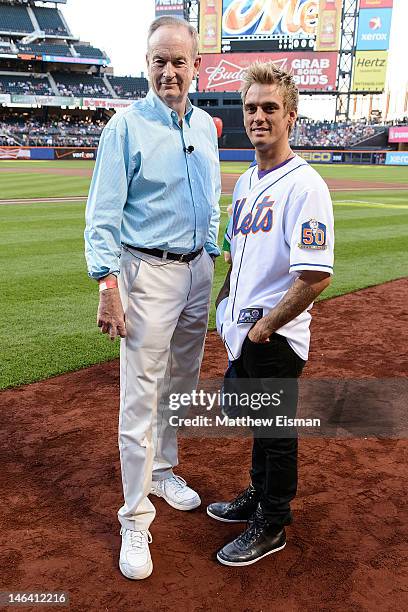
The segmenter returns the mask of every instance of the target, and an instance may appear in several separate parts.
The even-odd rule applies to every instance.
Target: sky
[[[147,32],[149,24],[154,19],[154,0],[69,0],[62,10],[74,35],[103,49],[109,56],[116,75],[139,75],[141,71],[146,73],[145,57]],[[407,22],[408,24],[408,0],[394,0],[394,8],[390,44],[388,71],[388,88],[392,95],[391,106],[401,104],[405,96],[408,80],[406,65],[408,53]],[[310,109],[310,113],[316,113],[318,117],[322,110],[309,99],[304,102]],[[382,98],[378,97],[378,103],[381,104]]]

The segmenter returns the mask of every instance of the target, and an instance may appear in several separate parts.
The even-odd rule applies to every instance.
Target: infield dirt
[[[205,514],[205,506],[212,501],[230,498],[247,485],[251,443],[249,439],[181,439],[179,474],[201,493],[203,504],[196,512],[180,513],[154,497],[158,515],[152,526],[154,574],[143,582],[131,582],[122,577],[117,566],[120,541],[116,510],[122,502],[117,440],[118,362],[112,362],[1,393],[1,426],[2,470],[0,476],[0,516],[2,553],[1,590],[46,592],[66,590],[70,596],[70,611],[116,611],[207,612],[236,611],[240,612],[397,611],[408,610],[407,498],[406,485],[408,441],[393,439],[302,439],[300,446],[300,487],[294,506],[295,523],[288,530],[288,546],[281,552],[249,568],[225,568],[216,562],[214,552],[243,528],[213,521]],[[304,371],[305,377],[374,378],[407,376],[406,332],[408,321],[408,279],[403,279],[316,304],[313,310],[311,358]],[[221,377],[226,366],[226,355],[218,337],[211,332],[208,337],[201,377]]]

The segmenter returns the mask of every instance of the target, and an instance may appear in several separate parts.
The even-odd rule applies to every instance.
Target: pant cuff
[[[167,470],[154,473],[153,471],[152,476],[152,481],[159,481],[164,480],[173,476],[173,471],[171,467]]]

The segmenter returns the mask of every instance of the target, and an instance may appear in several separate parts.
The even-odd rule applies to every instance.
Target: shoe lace
[[[240,505],[240,502],[247,499],[250,496],[254,495],[255,491],[249,487],[239,493],[231,505]]]
[[[242,543],[246,545],[252,542],[258,535],[260,531],[264,528],[265,524],[265,520],[262,514],[257,510],[251,518],[248,524],[247,528],[239,538]]]
[[[130,535],[130,543],[132,548],[137,549],[141,549],[152,542],[152,537],[150,531],[144,531],[126,530],[122,529],[121,534],[125,533],[125,531],[128,531]]]
[[[187,485],[186,481],[181,477],[176,475],[174,475],[169,478],[169,484],[177,490],[179,490],[184,489]]]

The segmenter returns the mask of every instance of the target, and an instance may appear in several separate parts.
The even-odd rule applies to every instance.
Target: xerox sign
[[[385,9],[371,10],[372,9],[360,10],[359,16],[357,42],[356,46],[357,50],[388,50],[392,15],[392,9]]]
[[[241,85],[244,70],[255,60],[266,61],[272,61],[280,67],[292,73],[298,86],[301,91],[315,90],[320,91],[330,91],[335,89],[337,62],[337,52],[317,53],[309,52],[296,52],[278,53],[260,53],[255,55],[250,53],[242,53],[210,54],[202,56],[202,63],[200,68],[199,91],[238,91]]]

